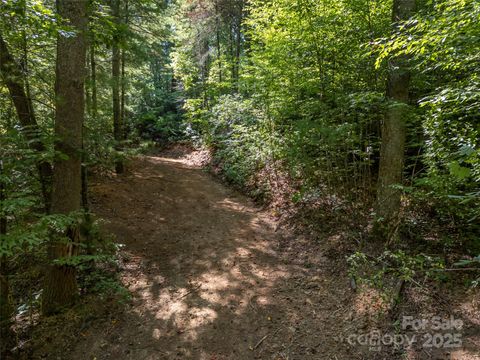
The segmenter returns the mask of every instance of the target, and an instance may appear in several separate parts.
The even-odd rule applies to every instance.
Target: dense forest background
[[[477,285],[480,260],[480,50],[480,3],[475,0],[341,0],[115,0],[63,1],[4,0],[0,4],[0,163],[1,282],[0,303],[2,339],[11,338],[13,314],[37,312],[41,307],[47,316],[73,303],[80,293],[122,290],[101,265],[115,260],[116,244],[99,236],[98,221],[89,209],[88,178],[128,172],[129,159],[146,150],[182,142],[207,149],[212,155],[210,167],[226,181],[280,214],[295,213],[291,220],[307,228],[335,226],[340,218],[355,220],[350,224],[354,249],[348,256],[352,279],[378,283],[379,274],[409,282],[425,276],[437,282],[451,281],[466,288]]]

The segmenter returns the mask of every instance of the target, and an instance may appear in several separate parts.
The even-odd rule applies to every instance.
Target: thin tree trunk
[[[222,66],[221,50],[220,33],[219,35],[220,30],[218,27],[219,25],[217,24],[216,36],[217,48],[217,59],[218,63],[219,79],[219,81],[220,85],[223,81]]]
[[[22,130],[22,132],[28,141],[31,148],[40,153],[45,152],[46,148],[39,138],[41,131],[37,123],[31,101],[27,95],[24,78],[19,65],[15,61],[10,53],[7,45],[0,32],[0,74],[4,82],[7,87],[16,110]],[[45,160],[40,160],[37,164],[45,207],[47,213],[49,212],[51,204],[51,192],[52,170],[50,163]]]
[[[86,156],[85,149],[83,146],[82,151],[81,180],[81,201],[82,207],[84,214],[84,221],[81,227],[81,235],[83,236],[86,247],[86,255],[94,255],[94,245],[93,247],[91,232],[92,234],[92,224],[93,226],[92,217],[90,211],[88,193],[88,167],[86,163]]]
[[[13,310],[9,298],[10,290],[8,276],[7,260],[6,256],[0,256],[0,358],[6,357],[8,351],[12,342],[12,334],[11,330]],[[3,241],[2,237],[7,234],[7,218],[0,207],[0,241]],[[4,182],[0,179],[0,205],[6,200]],[[0,176],[3,176],[3,163],[0,159]]]
[[[122,125],[125,123],[125,102],[126,98],[125,79],[125,50],[122,49],[121,56],[121,77],[120,82],[121,86],[120,97],[120,121]],[[125,140],[125,134],[122,128],[121,140]]]
[[[209,109],[208,88],[208,78],[210,71],[210,62],[209,47],[209,43],[207,39],[202,42],[201,52],[201,56],[202,60],[201,67],[202,94],[203,104],[202,104],[204,109]]]
[[[123,127],[121,115],[120,92],[120,64],[121,60],[119,44],[120,38],[119,34],[120,16],[120,0],[112,0],[112,9],[114,20],[117,26],[113,37],[112,52],[112,91],[113,113],[114,138],[116,142],[116,150],[120,152],[122,150],[123,132]],[[124,165],[122,159],[117,159],[115,163],[115,169],[117,174],[120,174],[124,172]]]
[[[89,64],[89,54],[91,50],[90,44],[88,44],[87,47],[87,57],[85,66],[86,70],[86,79],[88,79],[89,80],[85,82],[85,99],[86,111],[89,116],[93,115],[92,114],[92,110],[91,91],[91,70]]]
[[[217,56],[218,65],[219,77],[219,83],[221,84],[223,80],[222,77],[222,70],[221,51],[220,30],[220,16],[218,8],[218,1],[215,1],[215,6],[216,26],[216,36]]]
[[[91,236],[92,221],[90,213],[88,195],[88,158],[84,140],[87,136],[87,127],[83,125],[81,162],[81,204],[83,211],[83,221],[81,225],[80,234],[86,246],[86,253],[90,255],[93,254]],[[86,42],[87,51],[86,60],[86,77],[88,80],[85,87],[85,96],[87,113],[95,122],[97,113],[96,94],[95,52],[95,33],[93,29],[87,27],[88,35]],[[90,0],[87,10],[88,17],[86,22],[91,23],[92,8],[93,2]]]
[[[92,117],[96,119],[98,112],[97,94],[96,75],[96,71],[95,48],[95,42],[93,38],[90,47],[90,70],[91,92],[91,101]]]
[[[76,32],[75,36],[66,36],[58,35],[57,44],[56,83],[55,85],[56,104],[55,134],[57,138],[56,150],[68,156],[68,158],[61,157],[55,158],[52,200],[52,214],[58,214],[71,215],[81,209],[81,163],[82,141],[85,101],[84,92],[86,49],[85,35],[87,19],[86,14],[87,0],[57,0],[57,10],[60,17],[68,22]],[[78,290],[76,279],[76,271],[75,266],[55,264],[54,261],[60,259],[68,259],[76,254],[79,237],[79,229],[78,224],[73,222],[63,234],[52,234],[48,252],[51,263],[47,272],[45,280],[42,305],[44,314],[52,314],[73,303],[77,296]]]
[[[126,73],[125,69],[126,57],[126,53],[125,49],[122,49],[121,54],[121,109],[120,113],[122,128],[122,135],[121,133],[122,141],[126,139],[125,125],[126,115],[125,109],[126,103]],[[125,25],[128,26],[129,16],[129,5],[128,0],[125,0]]]
[[[229,44],[230,62],[230,67],[231,77],[232,87],[234,87],[235,81],[235,64],[234,43],[234,28],[233,19],[231,25],[230,23],[229,34]]]
[[[408,115],[409,88],[410,76],[405,57],[398,57],[390,60],[386,95],[390,102],[382,127],[382,137],[380,157],[379,179],[377,193],[376,214],[378,218],[377,233],[388,242],[396,235],[399,222],[399,217],[401,206],[401,191],[394,185],[401,185],[403,178],[405,145],[406,139],[406,119]],[[393,19],[396,28],[399,21],[406,20],[412,15],[415,7],[415,0],[394,0],[393,9]]]
[[[237,24],[235,34],[235,63],[234,70],[235,68],[234,81],[234,88],[236,92],[238,92],[239,84],[240,66],[241,44],[241,13]]]

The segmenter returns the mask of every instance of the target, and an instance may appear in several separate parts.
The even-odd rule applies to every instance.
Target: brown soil
[[[126,311],[114,311],[108,320],[94,322],[82,331],[72,352],[65,359],[133,359],[137,360],[178,359],[218,360],[231,359],[389,359],[400,358],[399,353],[389,349],[373,352],[349,344],[344,340],[349,334],[369,331],[375,323],[383,323],[377,312],[382,308],[381,300],[372,293],[356,293],[351,290],[345,265],[345,260],[335,236],[325,239],[324,244],[307,244],[308,239],[294,236],[279,227],[268,212],[261,210],[245,197],[225,187],[200,168],[206,154],[183,156],[176,151],[161,155],[137,158],[130,166],[129,174],[104,180],[93,186],[92,206],[95,213],[107,221],[103,229],[115,235],[119,243],[125,244],[122,254],[122,281],[134,297]],[[422,354],[414,355],[409,359],[424,358]]]
[[[346,276],[339,277],[324,268],[309,269],[285,260],[278,248],[284,234],[275,230],[275,222],[246,198],[228,189],[192,163],[192,158],[178,159],[149,156],[138,159],[131,166],[131,173],[123,177],[114,178],[93,187],[93,207],[98,216],[108,221],[104,228],[116,235],[118,242],[125,244],[122,280],[133,295],[132,305],[125,313],[107,323],[97,323],[84,333],[70,359],[256,359],[309,359],[334,358],[334,353],[338,359],[352,358],[340,350],[334,337],[338,334],[349,292]],[[326,260],[319,254],[319,263]]]

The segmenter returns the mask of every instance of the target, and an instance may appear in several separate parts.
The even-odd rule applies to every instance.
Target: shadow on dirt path
[[[106,221],[105,230],[115,234],[118,242],[124,244],[122,280],[134,297],[126,312],[102,323],[96,323],[82,335],[70,359],[208,359],[355,359],[355,353],[338,338],[346,328],[350,298],[345,274],[330,273],[328,261],[319,254],[316,269],[305,268],[281,254],[282,231],[275,231],[275,223],[249,200],[214,180],[210,175],[180,159],[146,156],[135,160],[128,175],[103,181],[93,187],[93,211]]]

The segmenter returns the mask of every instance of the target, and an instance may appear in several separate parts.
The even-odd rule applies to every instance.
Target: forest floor
[[[340,336],[350,314],[350,290],[343,261],[329,260],[319,254],[317,266],[303,267],[300,261],[291,261],[281,249],[282,241],[288,234],[276,230],[276,222],[247,198],[221,184],[200,168],[193,157],[168,158],[156,156],[144,156],[131,163],[130,174],[97,184],[93,188],[93,211],[108,222],[104,228],[115,235],[118,242],[124,244],[122,281],[133,294],[132,306],[121,317],[97,324],[85,333],[71,359],[204,359],[208,360],[239,359],[348,359],[355,357],[335,336]]]
[[[217,360],[232,359],[336,359],[450,359],[451,351],[444,357],[428,357],[420,351],[407,355],[389,348],[373,351],[366,346],[350,345],[347,340],[348,336],[368,332],[373,322],[378,322],[378,312],[382,304],[367,293],[358,294],[351,289],[341,244],[336,244],[334,236],[321,243],[306,244],[301,238],[280,226],[268,210],[261,209],[248,198],[225,186],[202,168],[201,154],[170,153],[137,157],[132,162],[126,175],[99,180],[92,185],[92,210],[105,221],[104,231],[115,234],[117,242],[125,245],[121,251],[121,281],[134,297],[128,305],[84,326],[73,344],[61,354],[46,358],[75,360],[94,359],[170,360],[179,359]],[[457,359],[474,359],[468,356],[458,353]]]

